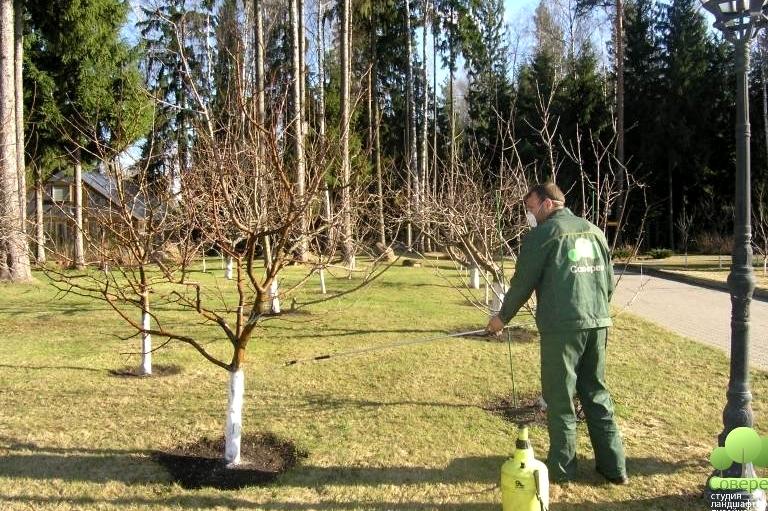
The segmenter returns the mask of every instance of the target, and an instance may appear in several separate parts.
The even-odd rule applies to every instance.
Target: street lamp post
[[[715,16],[715,25],[735,47],[737,88],[736,149],[736,192],[733,254],[731,270],[728,279],[732,305],[730,377],[727,394],[727,403],[723,412],[724,429],[719,436],[719,445],[723,445],[729,432],[738,427],[751,427],[753,422],[749,384],[749,309],[755,285],[752,264],[751,228],[750,151],[750,131],[748,105],[748,75],[750,42],[761,28],[767,25],[768,2],[764,0],[701,0],[704,8]],[[751,464],[734,464],[726,472],[726,477],[749,477],[755,475]]]

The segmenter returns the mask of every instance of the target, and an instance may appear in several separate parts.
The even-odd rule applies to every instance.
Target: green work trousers
[[[574,395],[578,394],[585,414],[590,438],[595,454],[596,469],[606,477],[612,478],[626,475],[625,458],[621,436],[615,421],[613,403],[605,384],[605,353],[607,341],[607,328],[597,328],[569,332],[541,333],[541,376],[543,397],[547,404],[547,415],[550,446],[547,463],[551,480],[560,481],[572,479],[576,471],[576,418],[573,400]]]

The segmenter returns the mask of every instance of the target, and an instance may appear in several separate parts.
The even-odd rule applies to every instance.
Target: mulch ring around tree
[[[518,424],[533,424],[542,426],[546,426],[546,408],[540,395],[529,394],[525,396],[518,396],[516,400],[510,395],[501,396],[493,399],[482,408],[490,412],[501,416],[504,420]],[[576,413],[577,421],[582,422],[585,418],[583,410],[578,397],[574,398],[574,405]]]
[[[288,441],[280,439],[269,433],[262,434],[244,434],[241,439],[241,463],[234,467],[228,467],[223,458],[225,441],[223,436],[216,439],[205,438],[192,443],[182,444],[166,452],[156,452],[153,458],[164,467],[176,483],[187,489],[197,489],[207,487],[228,490],[269,483],[296,465],[300,460],[308,455],[298,449],[295,445]]]
[[[154,364],[152,367],[152,374],[142,374],[139,367],[131,366],[118,369],[109,370],[108,372],[109,376],[126,378],[141,377],[141,378],[166,377],[176,375],[182,372],[181,366],[170,364],[166,365]]]

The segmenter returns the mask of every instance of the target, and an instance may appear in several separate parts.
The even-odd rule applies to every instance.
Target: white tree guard
[[[151,334],[142,331],[142,354],[141,373],[147,375],[152,375],[152,345]],[[147,312],[142,312],[142,327],[145,331],[151,329],[151,315]]]
[[[231,280],[232,280],[233,276],[233,258],[231,257],[227,257],[226,270],[226,274],[225,272],[226,279]]]
[[[273,280],[271,284],[270,289],[271,306],[273,314],[278,314],[281,312],[279,294],[279,288],[277,280]]]
[[[228,401],[227,419],[225,433],[225,461],[230,465],[236,465],[240,463],[241,459],[242,412],[244,396],[244,372],[240,369],[230,373]]]
[[[203,253],[202,262],[202,272],[205,273],[207,272],[206,264],[206,260],[205,253]]]
[[[472,267],[470,271],[469,285],[471,289],[480,289],[480,269],[477,267]]]

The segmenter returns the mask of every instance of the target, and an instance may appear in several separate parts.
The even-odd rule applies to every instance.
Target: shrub
[[[663,248],[654,248],[649,251],[649,256],[653,259],[665,259],[670,257],[673,255],[673,251],[671,249]]]
[[[622,259],[624,260],[629,259],[636,255],[636,248],[631,245],[621,245],[623,246],[616,247],[611,255],[615,259]]]
[[[696,235],[693,241],[698,252],[704,254],[721,254],[726,255],[731,254],[733,239],[732,235],[724,235],[717,232],[703,232]]]

